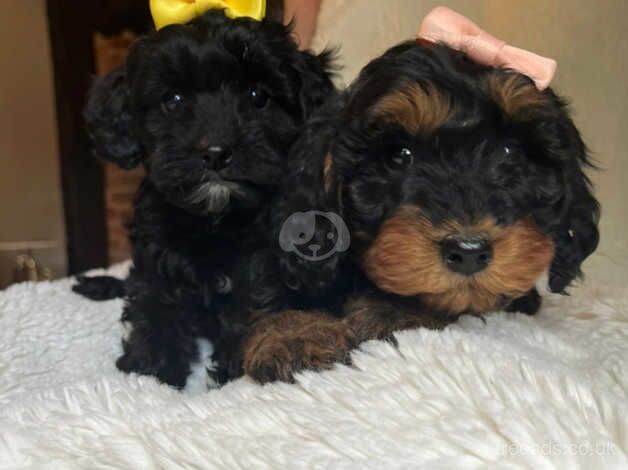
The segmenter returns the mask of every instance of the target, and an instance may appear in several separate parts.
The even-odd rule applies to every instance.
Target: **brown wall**
[[[588,261],[585,270],[589,278],[599,282],[625,285],[628,281],[628,186],[628,50],[628,0],[449,0],[445,1],[423,0],[395,0],[377,1],[355,0],[324,0],[314,45],[319,48],[327,44],[341,46],[341,55],[346,66],[342,74],[342,81],[349,82],[366,62],[397,42],[414,37],[423,16],[433,7],[442,4],[459,11],[479,23],[482,27],[512,44],[555,58],[558,62],[558,72],[553,86],[572,101],[575,120],[603,171],[591,173],[603,211],[601,224],[602,238],[599,250]]]
[[[104,167],[104,186],[106,227],[107,235],[107,252],[109,264],[126,260],[131,257],[131,248],[129,243],[127,226],[132,218],[134,197],[138,187],[144,175],[144,171],[141,167],[131,170],[124,170],[111,163],[107,163]],[[94,44],[97,75],[104,76],[123,63],[126,58],[129,48],[138,36],[128,31],[115,35],[107,37],[98,34],[94,35]]]
[[[58,249],[36,251],[35,255],[58,275],[65,274],[66,256],[62,241],[64,237],[64,229],[54,110],[53,79],[44,0],[1,0],[0,6],[0,243],[27,240],[56,240],[62,243]],[[15,253],[0,253],[0,287],[11,274]]]

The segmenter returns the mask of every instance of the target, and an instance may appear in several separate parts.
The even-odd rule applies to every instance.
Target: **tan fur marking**
[[[500,73],[490,75],[487,80],[488,90],[490,95],[497,104],[509,118],[520,121],[527,121],[534,118],[536,111],[545,105],[547,100],[543,93],[536,88],[535,85],[527,80],[521,75],[513,73],[508,74]]]
[[[324,161],[323,174],[323,179],[325,191],[327,193],[329,193],[331,188],[332,180],[333,161],[333,157],[331,154],[327,154]]]
[[[396,214],[384,223],[376,239],[371,245],[363,257],[362,266],[367,276],[383,290],[406,296],[414,295],[418,293],[436,293],[443,292],[451,287],[451,279],[446,268],[440,260],[438,241],[444,236],[436,232],[435,228],[415,208],[403,207],[398,210]]]
[[[554,254],[553,242],[530,221],[520,221],[508,227],[497,226],[494,221],[488,218],[470,226],[464,226],[457,223],[449,223],[436,227],[424,218],[417,207],[401,207],[396,214],[384,223],[377,237],[363,257],[362,265],[367,276],[383,290],[406,296],[420,295],[425,304],[449,313],[484,312],[501,306],[504,298],[522,295],[532,289],[536,281],[549,266]],[[462,235],[467,234],[484,234],[493,244],[493,259],[485,270],[471,277],[462,276],[448,270],[441,258],[439,242],[451,235]]]
[[[450,98],[432,85],[422,87],[417,83],[408,83],[403,87],[381,98],[371,109],[373,116],[384,121],[401,125],[409,134],[428,134],[444,124],[450,115],[452,106]]]
[[[353,346],[352,335],[343,322],[323,312],[308,312],[292,310],[264,316],[254,324],[243,345],[243,365],[245,374],[262,383],[273,380],[292,381],[295,373],[305,369],[319,370],[332,368],[334,363],[346,361],[348,353]]]

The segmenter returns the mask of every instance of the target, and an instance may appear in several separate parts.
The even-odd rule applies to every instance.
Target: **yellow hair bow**
[[[210,9],[224,9],[227,16],[231,18],[244,17],[249,17],[258,20],[264,19],[266,7],[266,0],[150,0],[150,9],[157,29],[161,29],[165,26],[172,24],[181,24],[186,23],[201,15]]]

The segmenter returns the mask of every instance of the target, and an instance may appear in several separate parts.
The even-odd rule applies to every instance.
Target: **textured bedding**
[[[204,362],[211,348],[206,344],[194,374],[183,394],[155,382],[152,378],[122,375],[113,364],[121,349],[120,300],[95,303],[71,293],[72,278],[49,283],[16,285],[0,293],[0,468],[328,468],[584,468],[628,468],[628,289],[613,290],[591,285],[574,289],[572,296],[549,296],[541,313],[535,317],[499,313],[480,318],[465,318],[441,332],[420,330],[398,333],[398,349],[385,342],[369,342],[353,355],[354,367],[340,366],[326,374],[303,373],[295,385],[277,384],[260,387],[243,378],[218,390],[205,391]],[[111,271],[122,276],[127,267],[118,265]]]

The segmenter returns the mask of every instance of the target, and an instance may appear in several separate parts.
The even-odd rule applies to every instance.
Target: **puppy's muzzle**
[[[450,271],[467,276],[470,276],[484,270],[489,264],[492,258],[493,252],[492,244],[485,237],[462,238],[452,237],[446,239],[441,243],[440,250],[442,258]]]

